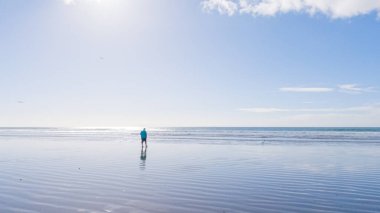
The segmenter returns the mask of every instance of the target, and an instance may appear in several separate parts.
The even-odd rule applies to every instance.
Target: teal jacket
[[[143,131],[141,131],[140,135],[142,139],[146,139],[147,137],[147,133],[144,129]]]

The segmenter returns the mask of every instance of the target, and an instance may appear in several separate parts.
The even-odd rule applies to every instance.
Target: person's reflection
[[[144,170],[145,168],[145,163],[147,155],[147,148],[144,149],[143,147],[141,150],[140,161],[141,159],[140,165],[140,169]]]

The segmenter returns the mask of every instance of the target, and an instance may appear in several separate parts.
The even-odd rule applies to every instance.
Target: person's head
[[[143,127],[143,131],[146,131],[145,127],[144,129]]]

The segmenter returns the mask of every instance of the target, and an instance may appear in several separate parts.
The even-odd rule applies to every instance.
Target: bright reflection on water
[[[158,143],[153,140],[148,140],[149,149],[141,149],[140,140],[87,140],[71,138],[64,139],[27,137],[0,137],[0,212],[322,212],[380,212],[380,146],[376,143],[260,143],[237,145],[220,144],[174,143]]]
[[[141,160],[140,165],[141,170],[144,170],[145,168],[146,161],[147,155],[147,148],[141,148],[141,152],[140,159]]]

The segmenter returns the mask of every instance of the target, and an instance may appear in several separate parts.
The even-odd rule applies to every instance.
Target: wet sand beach
[[[380,155],[380,146],[376,143],[256,143],[250,144],[176,143],[148,141],[149,148],[144,153],[138,140],[88,140],[71,138],[1,137],[0,148],[0,212],[380,212],[380,163],[378,159]]]

